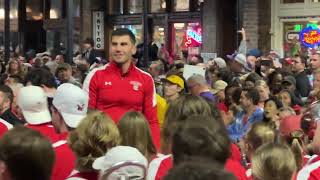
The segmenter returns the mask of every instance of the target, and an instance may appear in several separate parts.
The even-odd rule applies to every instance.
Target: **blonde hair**
[[[303,154],[303,149],[299,141],[299,139],[295,138],[292,141],[291,145],[291,149],[294,155],[296,165],[298,169],[301,169],[303,164],[303,157],[302,152]]]
[[[134,111],[129,111],[122,117],[118,124],[119,131],[121,136],[121,145],[129,146],[137,148],[138,150],[148,158],[149,156],[157,154],[156,149],[154,144],[152,138],[149,126],[147,121],[142,113]]]
[[[274,130],[268,123],[262,122],[256,122],[258,123],[254,123],[249,130],[245,138],[246,142],[249,144],[249,148],[248,150],[250,153],[254,151],[262,145],[275,142],[276,136],[276,134]]]
[[[16,75],[17,75],[21,78],[23,79],[25,74],[22,67],[17,58],[10,58],[10,59],[6,67],[6,73],[10,75],[14,75],[11,73],[14,73],[12,69],[11,68],[11,64],[16,63],[18,64],[18,68],[17,72],[18,71]]]
[[[120,141],[120,136],[117,127],[111,118],[102,112],[98,111],[92,111],[85,117],[74,131],[70,132],[68,139],[68,143],[70,147],[77,157],[76,165],[78,170],[82,171],[83,170],[92,170],[92,164],[95,159],[102,156],[111,148],[118,145]]]
[[[262,146],[256,150],[257,151],[253,154],[252,163],[252,171],[254,179],[269,180],[269,179],[276,180],[291,180],[294,173],[297,169],[295,162],[294,156],[291,150],[287,146],[280,144],[274,144],[270,143]]]

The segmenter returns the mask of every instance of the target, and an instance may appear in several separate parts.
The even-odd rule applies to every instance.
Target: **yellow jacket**
[[[165,115],[167,108],[167,103],[165,99],[160,96],[161,95],[156,94],[157,106],[157,114],[160,128],[162,128],[165,116]]]

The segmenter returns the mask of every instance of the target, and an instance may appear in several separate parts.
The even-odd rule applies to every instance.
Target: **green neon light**
[[[309,23],[308,22],[307,27],[313,27],[311,28],[316,29],[318,26],[318,24],[313,23]]]
[[[302,25],[297,24],[295,25],[294,26],[294,31],[296,31],[300,32],[302,29],[303,28]]]

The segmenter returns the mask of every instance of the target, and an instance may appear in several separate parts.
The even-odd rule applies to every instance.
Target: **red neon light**
[[[303,41],[309,44],[315,44],[320,42],[320,33],[318,31],[314,30],[310,31],[306,33],[303,33]]]
[[[190,29],[186,31],[186,39],[185,46],[188,47],[197,47],[201,45],[202,43],[202,33],[201,35],[202,30],[199,26],[198,28]]]

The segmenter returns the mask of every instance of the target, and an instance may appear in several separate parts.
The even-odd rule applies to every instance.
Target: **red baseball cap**
[[[280,125],[279,129],[281,136],[290,136],[291,133],[295,131],[301,130],[302,132],[301,125],[301,116],[299,115],[293,115],[286,117],[280,121]]]

